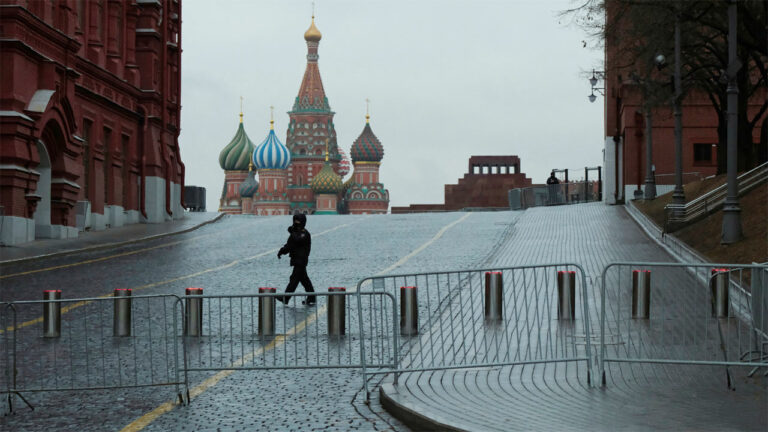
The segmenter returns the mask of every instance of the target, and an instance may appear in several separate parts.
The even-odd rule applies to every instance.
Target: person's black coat
[[[293,225],[288,228],[289,237],[285,245],[280,250],[278,255],[290,254],[290,266],[307,266],[311,248],[311,234],[302,226]]]

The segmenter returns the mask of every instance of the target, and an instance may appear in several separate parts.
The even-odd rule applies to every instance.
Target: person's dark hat
[[[302,214],[297,214],[293,215],[293,221],[294,225],[298,224],[301,228],[304,228],[306,224],[306,215]]]

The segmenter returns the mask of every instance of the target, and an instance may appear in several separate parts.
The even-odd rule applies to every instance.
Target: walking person
[[[300,282],[307,293],[313,293],[314,291],[312,283],[307,273],[306,269],[311,248],[311,234],[305,229],[306,221],[306,215],[302,214],[293,215],[293,223],[288,229],[289,237],[286,243],[279,251],[277,255],[279,260],[282,255],[289,254],[290,258],[290,265],[294,267],[285,291],[286,295],[276,298],[280,301],[287,305],[290,300],[291,296],[287,295],[295,291]],[[316,304],[316,296],[307,296],[306,300],[301,303],[311,306]]]
[[[552,171],[550,176],[545,183],[548,185],[549,205],[558,204],[559,202],[559,181],[555,175],[555,171]]]

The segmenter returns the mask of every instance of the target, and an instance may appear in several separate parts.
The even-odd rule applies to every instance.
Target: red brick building
[[[631,72],[643,69],[640,65],[631,63],[619,54],[625,49],[609,39],[606,43],[605,56],[605,104],[604,199],[607,204],[620,203],[637,195],[642,197],[646,175],[646,138],[642,88],[638,81],[631,77]],[[716,174],[718,163],[718,154],[725,155],[724,148],[718,151],[718,116],[709,97],[705,92],[694,89],[685,94],[682,104],[682,148],[683,184]],[[652,126],[652,165],[658,196],[674,189],[675,175],[674,116],[670,105],[656,107],[651,110]],[[768,96],[764,88],[747,101],[746,106],[749,119],[753,119]],[[752,138],[754,146],[759,146],[761,127],[766,128],[765,114],[756,124]],[[612,19],[611,3],[607,3],[607,19]]]
[[[0,239],[6,245],[27,242],[39,238],[75,238],[79,230],[90,229],[98,230],[130,223],[163,221],[183,217],[182,197],[184,170],[179,151],[180,109],[181,0],[70,0],[48,1],[26,0],[0,0],[0,145],[0,204],[2,208]]]
[[[516,156],[471,156],[469,160],[468,173],[458,180],[457,184],[445,185],[445,197],[444,204],[413,204],[407,207],[392,207],[392,213],[401,213],[435,211],[452,211],[470,208],[509,208],[508,190],[512,189],[528,187],[532,185],[532,181],[520,172],[520,159]]]

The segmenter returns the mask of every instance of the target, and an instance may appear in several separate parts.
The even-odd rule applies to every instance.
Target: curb
[[[394,386],[390,383],[382,383],[379,388],[379,401],[382,407],[391,415],[413,430],[418,431],[437,431],[466,432],[466,430],[440,422],[403,405],[397,402],[387,394],[386,387],[394,391]]]
[[[123,246],[131,244],[185,233],[193,231],[203,226],[219,221],[226,213],[221,213],[212,219],[182,230],[162,233],[125,241],[108,243],[100,245],[91,246],[78,249],[73,249],[28,257],[4,261],[0,261],[0,266],[4,266],[12,264],[24,263],[42,259],[63,256],[76,253],[93,251],[110,248]]]

